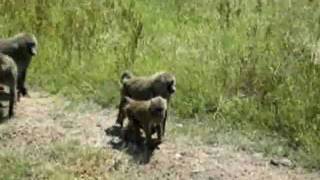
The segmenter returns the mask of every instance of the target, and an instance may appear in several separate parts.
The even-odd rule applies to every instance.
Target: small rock
[[[175,156],[176,159],[180,159],[182,156],[180,153],[176,153]]]
[[[192,170],[192,173],[195,174],[200,173],[205,171],[205,170],[202,166],[198,165],[195,169]]]
[[[275,166],[282,166],[289,167],[293,167],[294,165],[291,160],[290,160],[286,158],[281,158],[283,159],[272,159],[270,160],[270,164],[274,165]]]
[[[187,154],[187,152],[181,152],[181,154],[180,152],[181,156],[186,156]]]
[[[255,153],[252,155],[256,158],[261,159],[263,158],[263,154],[261,153]]]

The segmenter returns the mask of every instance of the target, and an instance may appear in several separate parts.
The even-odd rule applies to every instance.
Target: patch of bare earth
[[[237,150],[233,147],[220,145],[219,146],[197,145],[190,143],[181,142],[167,138],[158,148],[151,152],[122,142],[116,127],[113,126],[116,116],[115,110],[97,108],[94,110],[87,110],[69,111],[65,110],[65,102],[62,98],[50,96],[43,93],[33,93],[31,98],[23,98],[17,107],[17,113],[15,118],[0,124],[0,131],[2,131],[0,138],[0,148],[10,148],[14,149],[32,144],[35,145],[44,145],[56,142],[74,140],[78,141],[82,144],[102,148],[110,148],[115,154],[114,164],[105,164],[109,171],[117,171],[115,167],[118,160],[125,159],[129,159],[136,163],[135,167],[137,172],[144,179],[150,175],[151,179],[213,179],[230,180],[234,179],[253,180],[273,179],[280,180],[291,180],[320,179],[319,174],[309,174],[300,168],[291,168],[271,165],[269,161],[259,154],[250,154],[246,152]]]

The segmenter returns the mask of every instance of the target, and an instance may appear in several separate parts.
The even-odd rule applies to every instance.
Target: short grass
[[[21,31],[27,31],[35,33],[39,40],[39,55],[34,59],[29,75],[29,85],[40,87],[54,94],[58,93],[80,101],[87,99],[93,100],[104,106],[114,106],[118,103],[119,76],[123,71],[128,69],[139,75],[150,74],[160,70],[170,71],[176,74],[178,90],[174,98],[172,108],[183,123],[189,124],[201,136],[207,137],[202,128],[215,128],[218,122],[222,127],[231,131],[240,130],[252,137],[265,134],[281,140],[283,147],[293,150],[306,167],[320,168],[320,141],[319,137],[320,119],[320,73],[319,56],[320,20],[319,1],[311,0],[249,0],[245,1],[227,0],[183,0],[98,0],[94,1],[76,0],[57,0],[53,1],[37,0],[22,1],[14,0],[2,0],[0,4],[0,31],[3,37],[9,36]],[[23,168],[16,171],[24,173]]]
[[[104,179],[110,179],[111,174],[108,170],[107,165],[112,165],[113,154],[108,150],[82,146],[75,142],[67,142],[63,143],[58,143],[47,146],[29,146],[23,150],[15,151],[0,151],[0,179],[67,179],[93,179],[97,177]]]

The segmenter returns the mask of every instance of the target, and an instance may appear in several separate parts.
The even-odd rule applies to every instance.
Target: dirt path
[[[306,174],[303,170],[298,168],[292,169],[285,167],[276,167],[271,165],[268,160],[263,158],[259,153],[251,154],[241,151],[237,151],[231,146],[220,146],[215,147],[204,145],[192,145],[192,143],[181,142],[168,139],[152,152],[131,144],[123,143],[119,137],[121,133],[117,127],[113,127],[116,114],[115,110],[102,109],[93,104],[68,111],[65,107],[68,103],[60,98],[54,97],[41,93],[33,93],[31,98],[23,98],[18,105],[16,118],[0,125],[0,131],[8,130],[4,137],[0,137],[0,147],[15,148],[18,144],[20,147],[32,144],[39,145],[62,141],[74,140],[84,145],[92,146],[100,148],[110,148],[115,155],[114,163],[106,165],[109,169],[116,169],[117,159],[129,159],[134,161],[136,165],[136,172],[145,178],[152,173],[152,179],[192,179],[229,180],[234,179],[253,180],[274,179],[278,180],[295,179],[320,179],[319,174]],[[11,141],[5,141],[6,138]]]

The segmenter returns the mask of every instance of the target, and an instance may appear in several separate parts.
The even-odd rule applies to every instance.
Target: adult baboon
[[[123,122],[125,118],[123,110],[125,100],[124,99],[125,95],[126,96],[130,97],[136,100],[147,100],[157,96],[164,98],[169,102],[171,96],[176,90],[176,82],[175,77],[171,74],[167,72],[160,72],[148,77],[144,76],[135,76],[131,73],[126,71],[122,74],[121,79],[122,84],[120,104],[119,105],[119,111],[118,116],[116,122],[122,126],[123,126]],[[163,128],[162,132],[164,136],[167,116],[167,110],[162,126]]]
[[[17,78],[17,67],[13,59],[10,57],[1,53],[0,54],[0,84],[8,86],[10,91],[9,113],[8,114],[10,119],[14,114],[14,106],[16,98],[16,94]]]
[[[0,39],[0,52],[9,56],[12,57],[15,62],[17,66],[18,74],[17,86],[18,92],[18,100],[20,96],[21,95],[25,96],[28,95],[28,91],[25,84],[27,72],[27,70],[33,55],[34,57],[37,53],[37,40],[35,36],[31,34],[24,33],[20,33],[10,38],[4,39]]]
[[[163,128],[162,127],[166,112],[167,108],[167,101],[163,98],[160,95],[149,100],[141,100],[143,101],[134,100],[128,97],[124,97],[125,106],[124,107],[124,113],[128,118],[129,122],[128,127],[133,128],[134,130],[134,136],[139,133],[141,127],[145,133],[147,145],[150,147],[152,145],[151,138],[153,133],[153,129],[156,128],[157,136],[159,143],[162,139],[162,132]]]

